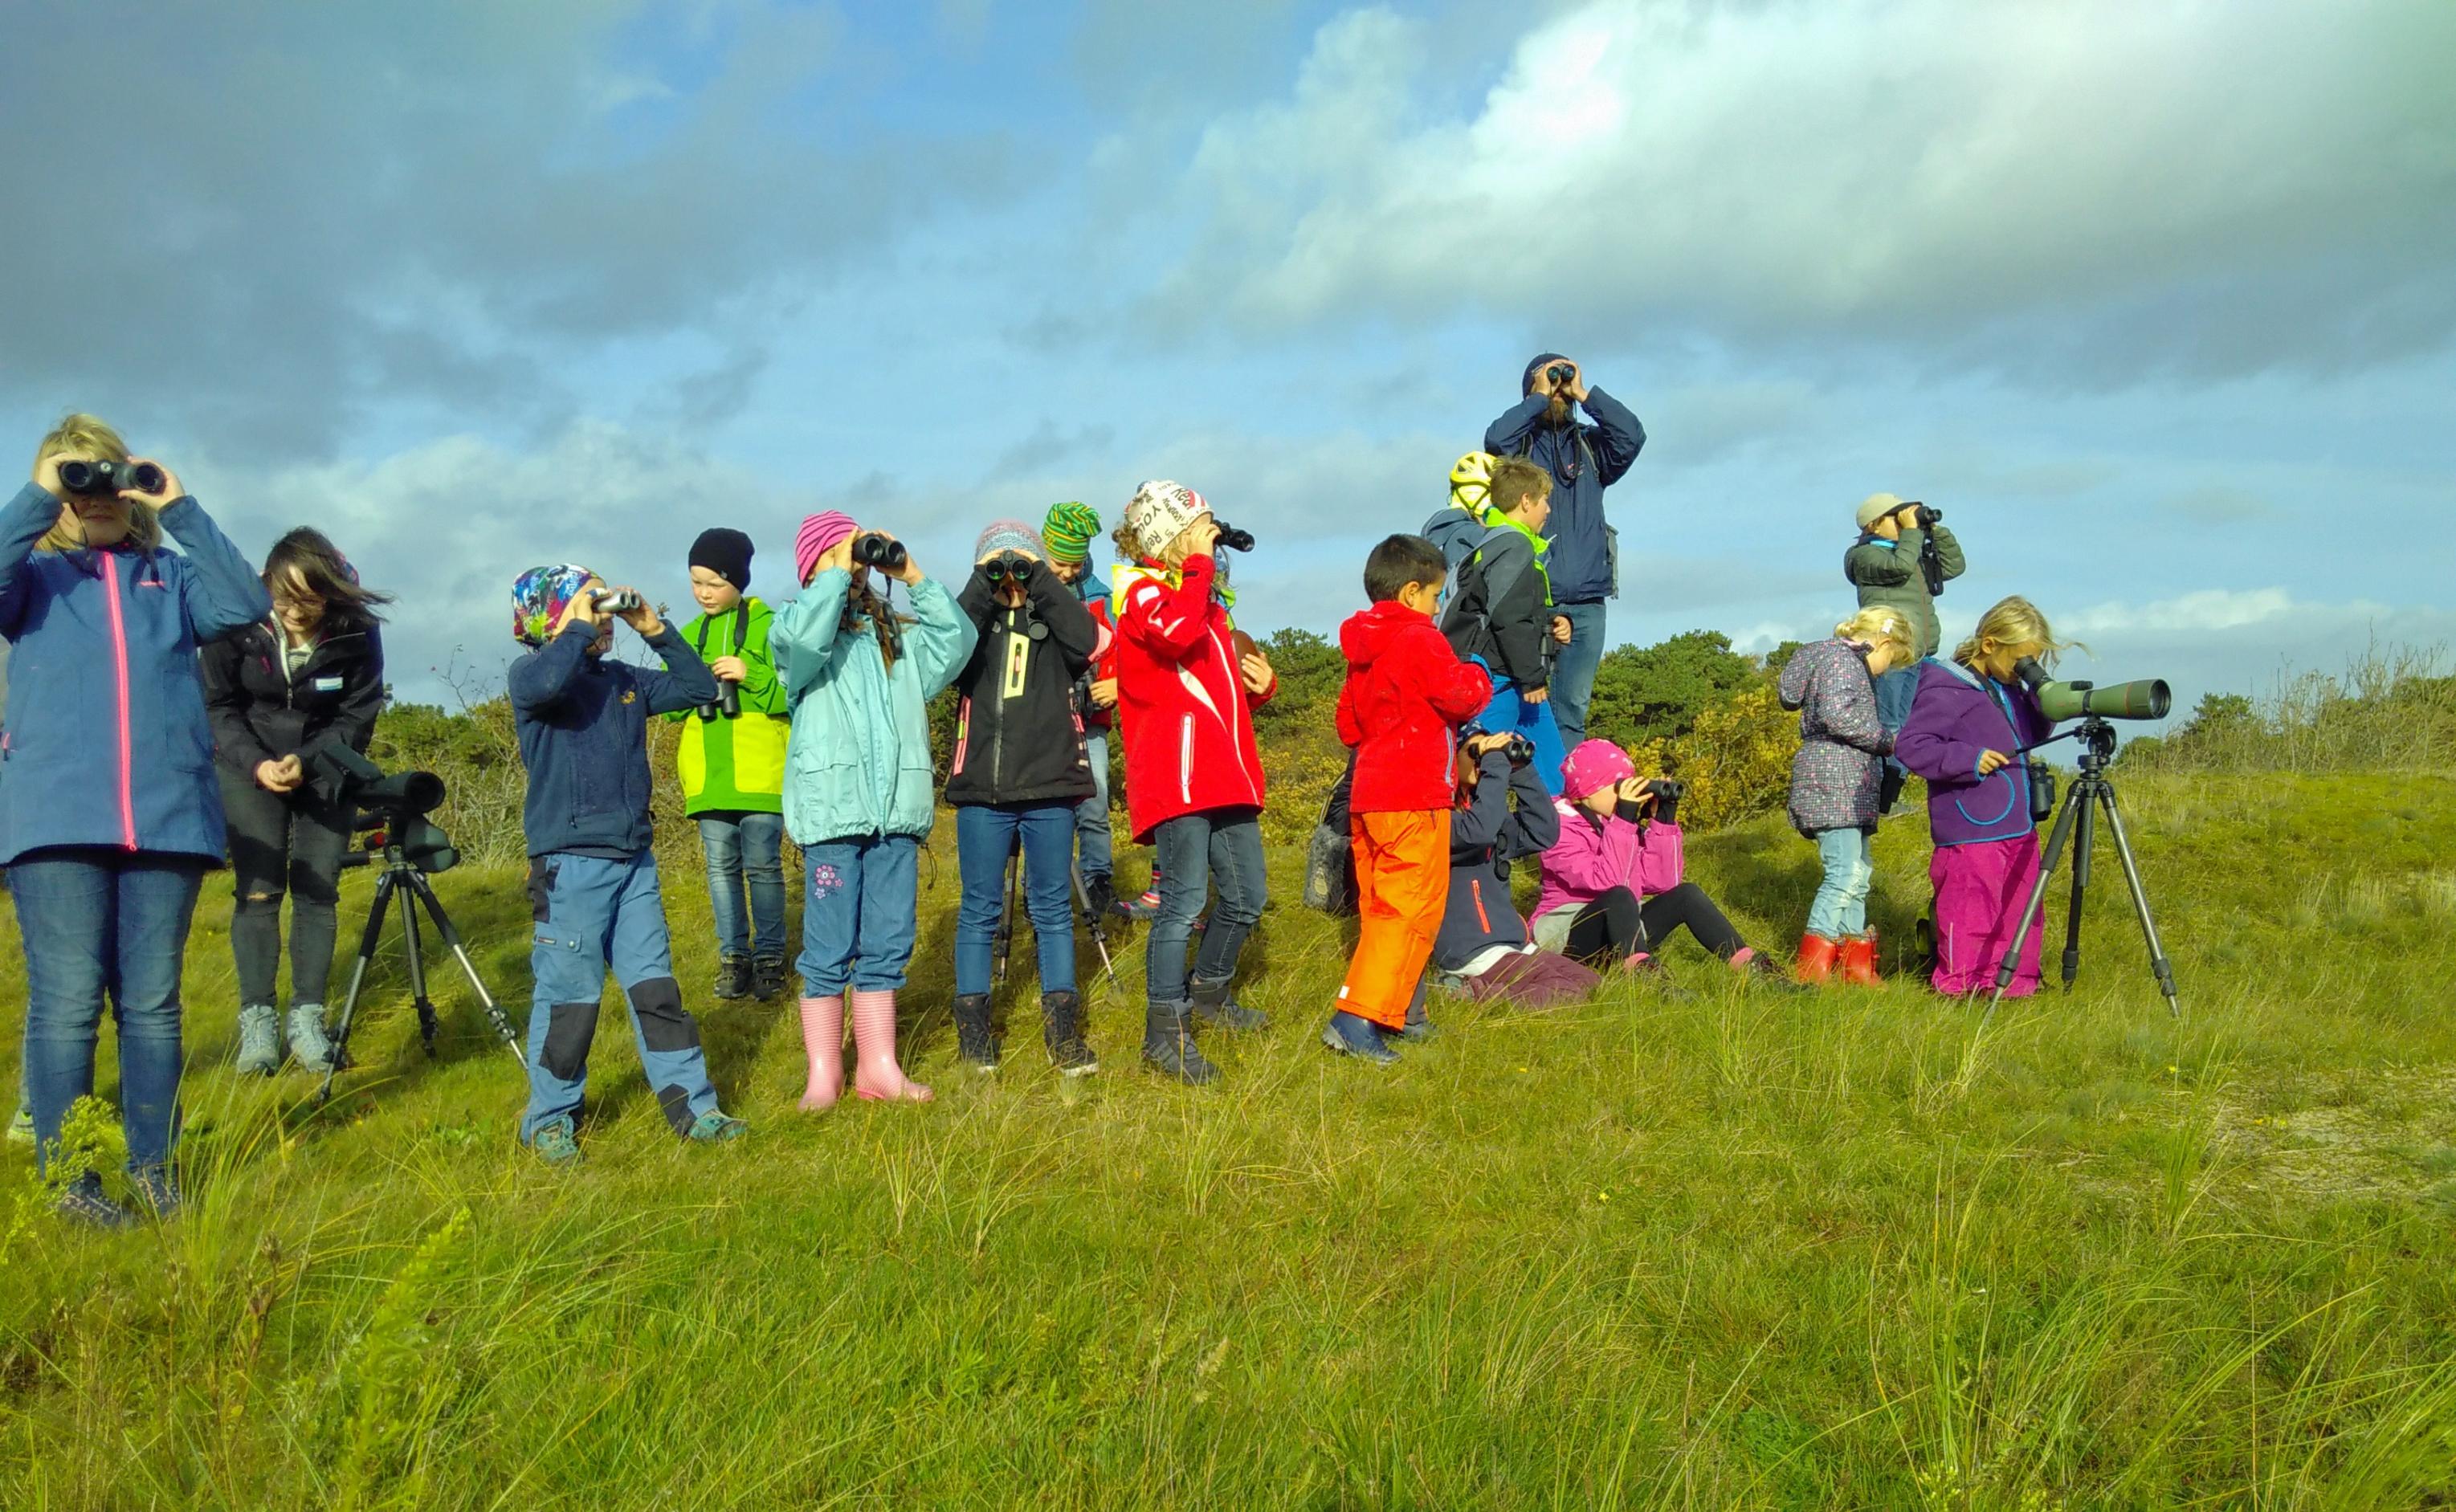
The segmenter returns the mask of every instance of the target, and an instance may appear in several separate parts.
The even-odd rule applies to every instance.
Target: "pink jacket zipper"
[[[116,559],[105,552],[101,562],[115,658],[117,705],[120,807],[123,829],[123,848],[133,852],[139,848],[133,809],[132,778],[133,751],[130,672],[120,588],[116,573]]]

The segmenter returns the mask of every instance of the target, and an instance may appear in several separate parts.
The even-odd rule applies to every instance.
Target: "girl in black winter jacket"
[[[391,597],[362,588],[345,559],[320,532],[302,526],[280,538],[268,557],[262,576],[275,606],[271,620],[204,648],[199,662],[215,737],[236,897],[230,931],[240,992],[238,1067],[243,1072],[272,1074],[280,1064],[282,1032],[276,988],[281,951],[280,909],[285,890],[292,899],[292,999],[287,1036],[292,1059],[303,1070],[320,1073],[332,1064],[323,1008],[335,942],[338,871],[351,837],[352,808],[308,769],[309,752],[329,739],[364,752],[385,696],[378,607]]]
[[[961,1056],[980,1071],[995,1070],[999,1052],[990,1014],[993,947],[1010,857],[1022,849],[1026,906],[1036,941],[1047,1048],[1059,1070],[1070,1076],[1096,1071],[1096,1061],[1085,1041],[1075,979],[1072,874],[1074,813],[1095,787],[1072,690],[1100,649],[1101,629],[1082,602],[1050,570],[1044,540],[1028,523],[1001,520],[985,530],[976,543],[976,569],[957,600],[979,632],[974,653],[953,684],[960,701],[955,746],[945,797],[955,809],[962,892],[955,941],[955,1014]]]

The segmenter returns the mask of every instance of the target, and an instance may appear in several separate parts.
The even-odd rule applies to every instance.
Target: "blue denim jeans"
[[[1893,667],[1873,680],[1878,719],[1883,727],[1897,734],[1909,717],[1918,684],[1918,665],[1914,663],[1906,666]],[[1892,777],[1892,787],[1896,790],[1907,776],[1907,771],[1898,761],[1889,756],[1884,759]]]
[[[655,854],[645,850],[628,861],[557,853],[532,858],[528,888],[535,926],[532,957],[534,993],[527,1032],[530,1093],[520,1130],[525,1143],[549,1120],[579,1115],[585,1089],[586,1068],[609,965],[625,996],[642,1064],[662,1109],[676,1133],[686,1133],[698,1115],[717,1109],[720,1101],[707,1073],[697,1023],[685,1009],[672,971]]]
[[[1154,834],[1155,865],[1161,874],[1159,909],[1150,928],[1147,950],[1147,993],[1152,1004],[1176,1004],[1188,999],[1187,948],[1209,888],[1216,885],[1219,896],[1193,967],[1193,978],[1211,985],[1233,978],[1244,942],[1268,903],[1264,857],[1257,811],[1247,808],[1221,808],[1182,815],[1160,824]]]
[[[1498,734],[1515,731],[1525,736],[1534,746],[1533,768],[1543,781],[1548,793],[1557,799],[1563,791],[1562,769],[1566,754],[1549,700],[1531,704],[1525,701],[1515,681],[1504,675],[1493,674],[1491,701],[1476,722],[1485,733]]]
[[[955,991],[960,994],[986,994],[993,990],[994,935],[1002,914],[1007,864],[1019,843],[1024,866],[1024,901],[1036,943],[1040,989],[1044,992],[1076,991],[1071,867],[1076,815],[1073,805],[1055,803],[1039,805],[965,806],[955,811],[961,895],[954,943]]]
[[[1095,792],[1074,808],[1075,831],[1080,849],[1080,869],[1087,889],[1098,880],[1111,878],[1114,868],[1114,848],[1110,815],[1110,779],[1107,733],[1099,731],[1086,731],[1086,752],[1095,785]]]
[[[1873,880],[1872,829],[1837,828],[1819,832],[1815,837],[1823,870],[1822,880],[1811,903],[1807,925],[1808,933],[1836,940],[1865,933],[1866,905]]]
[[[784,824],[781,814],[755,812],[702,813],[697,822],[706,860],[713,917],[721,952],[727,956],[752,955],[761,960],[784,961],[788,953],[785,933],[786,906],[781,856]],[[744,905],[747,881],[748,906],[747,917]]]
[[[182,1044],[180,987],[185,947],[207,863],[202,858],[65,847],[31,852],[8,868],[28,967],[23,1081],[43,1163],[54,1153],[65,1114],[77,1098],[92,1093],[99,1024],[108,996],[117,1036],[122,1120],[132,1173],[165,1169],[175,1142]]]
[[[882,991],[901,990],[915,943],[918,840],[910,835],[838,840],[803,848],[808,879],[804,910],[803,950],[798,963],[808,996],[837,996],[848,991]]]
[[[1548,701],[1564,752],[1573,751],[1586,737],[1587,715],[1596,672],[1606,649],[1607,621],[1606,604],[1598,603],[1555,605],[1553,613],[1567,618],[1571,626],[1571,641],[1559,648],[1548,684]]]

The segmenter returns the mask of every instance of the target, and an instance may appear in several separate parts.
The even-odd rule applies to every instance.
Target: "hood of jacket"
[[[1374,604],[1349,617],[1341,626],[1340,639],[1341,652],[1350,666],[1360,673],[1367,671],[1410,632],[1433,626],[1430,618],[1393,600]]]

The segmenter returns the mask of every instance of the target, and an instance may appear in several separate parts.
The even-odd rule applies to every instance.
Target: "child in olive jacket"
[[[689,552],[691,593],[702,613],[681,631],[720,684],[718,699],[666,717],[685,722],[676,755],[687,813],[696,820],[702,843],[720,952],[714,994],[718,999],[772,998],[783,990],[787,974],[786,914],[782,867],[783,783],[789,732],[786,694],[769,643],[774,615],[767,603],[747,595],[753,546],[747,534],[720,526],[701,533]]]

